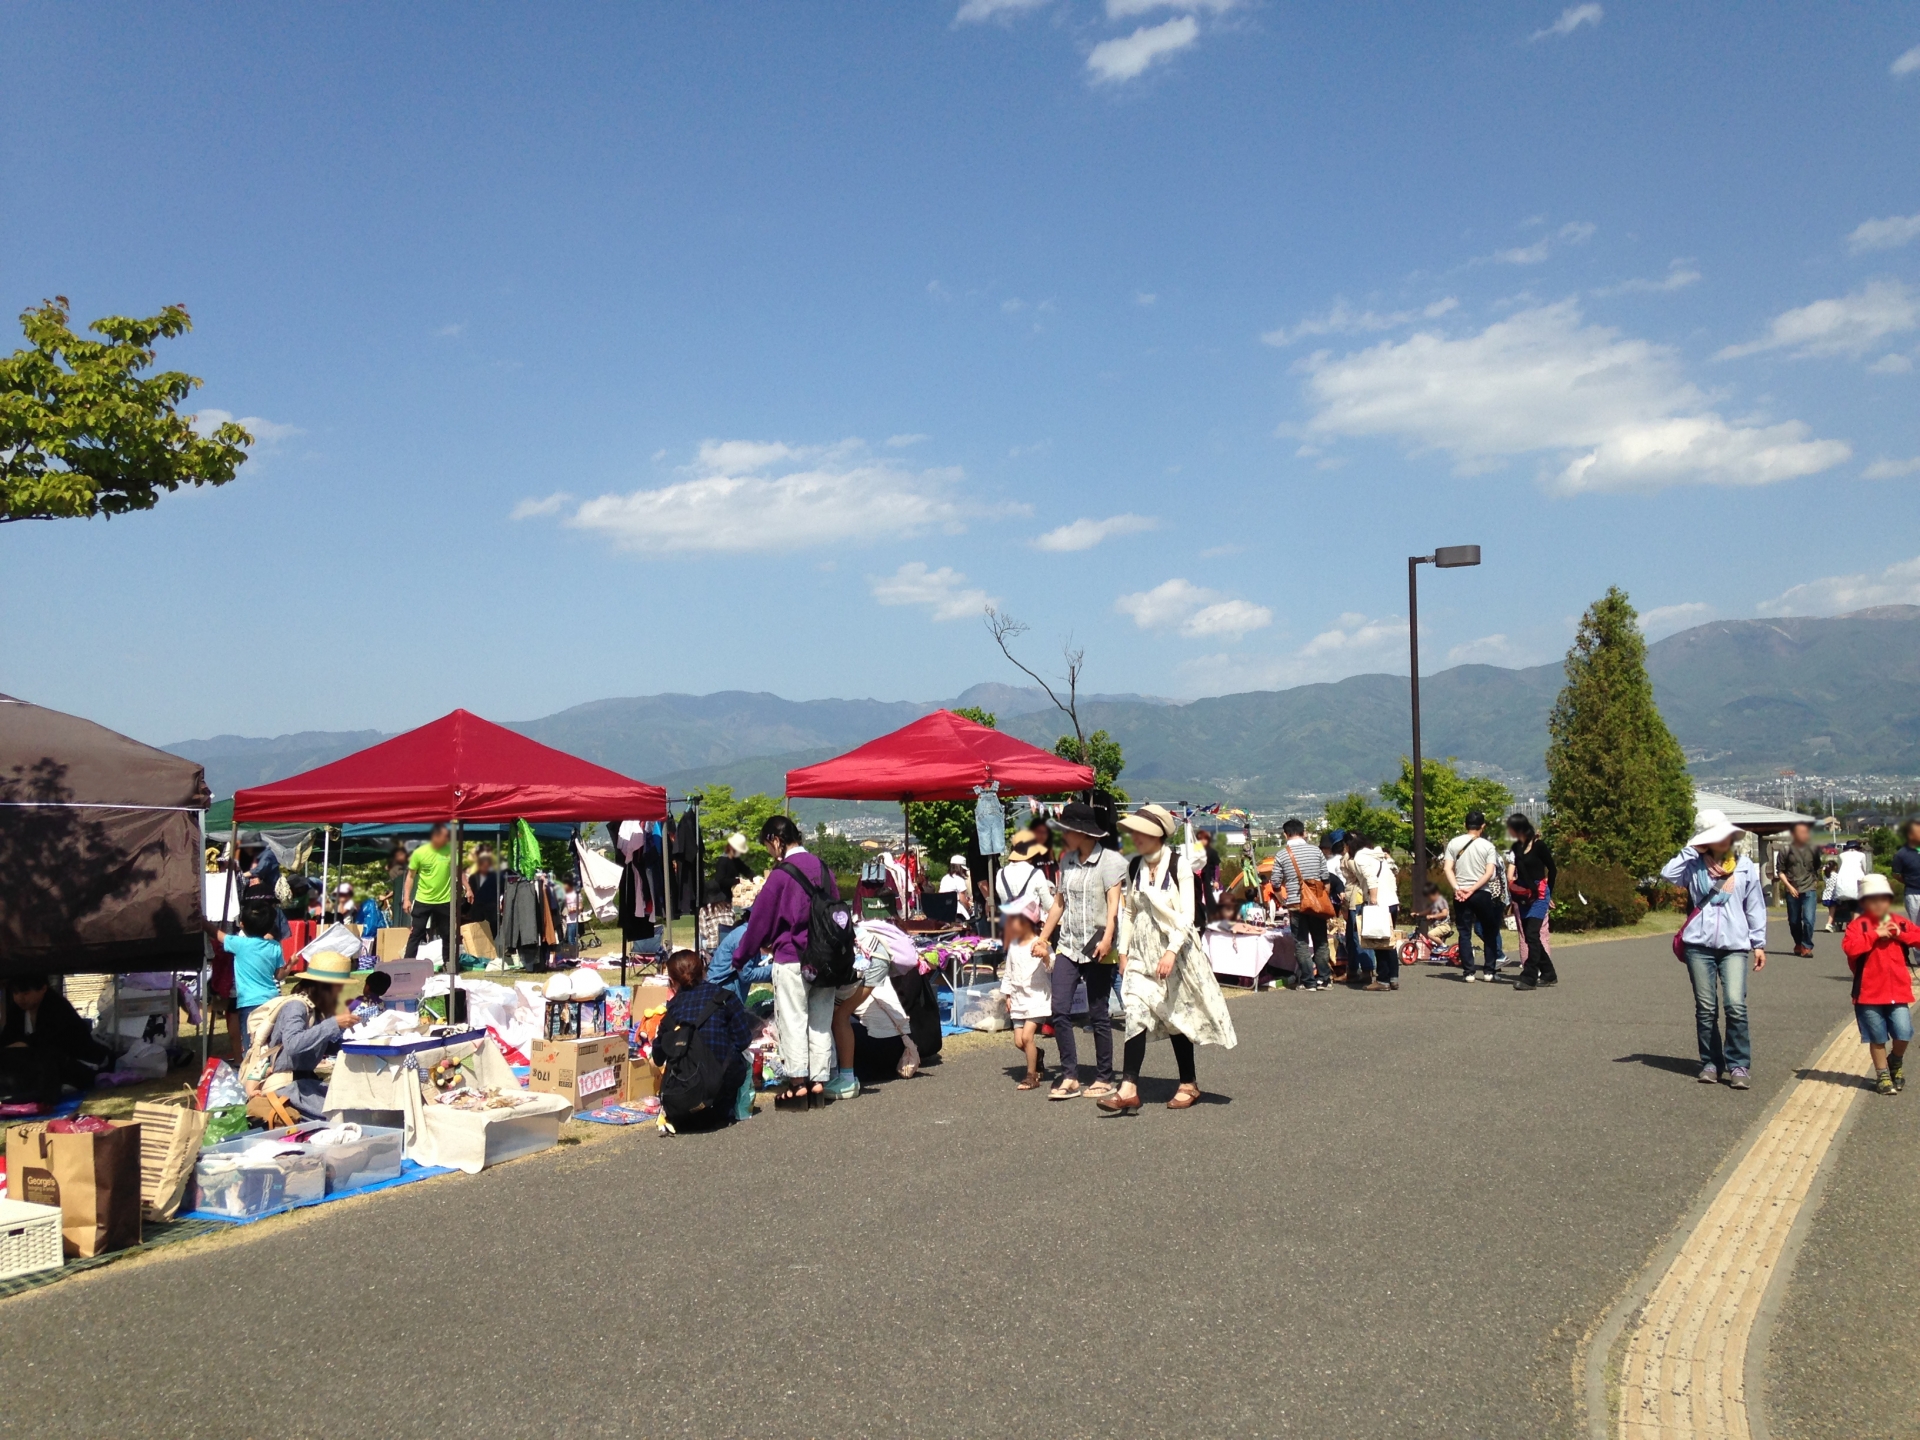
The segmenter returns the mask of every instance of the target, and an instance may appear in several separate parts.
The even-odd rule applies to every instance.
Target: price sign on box
[[[614,1088],[618,1082],[618,1072],[615,1066],[607,1066],[578,1076],[576,1092],[582,1100],[586,1098]]]

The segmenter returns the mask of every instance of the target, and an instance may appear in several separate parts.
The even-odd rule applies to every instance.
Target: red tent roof
[[[234,797],[234,821],[271,821],[401,823],[458,819],[462,821],[664,819],[667,792],[542,744],[461,709],[445,717],[327,765],[270,784],[239,790]]]
[[[1088,789],[1094,784],[1094,771],[946,710],[940,710],[839,757],[788,772],[787,792],[790,797],[922,801],[972,799],[975,788],[998,780],[1002,794],[1053,794]]]

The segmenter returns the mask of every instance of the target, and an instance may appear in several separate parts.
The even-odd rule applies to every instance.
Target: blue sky
[[[1425,577],[1424,667],[1555,659],[1585,603],[1620,583],[1662,633],[1700,620],[1920,602],[1920,540],[1907,522],[1920,476],[1920,5],[1300,4],[1274,0],[896,0],[831,6],[0,6],[0,297],[10,315],[57,292],[84,318],[186,304],[197,326],[164,360],[205,377],[198,410],[246,418],[262,439],[238,481],[134,517],[0,528],[1,688],[162,742],[210,733],[415,725],[457,704],[513,720],[608,695],[743,688],[806,697],[942,698],[979,679],[1012,679],[977,617],[993,601],[1029,624],[1028,654],[1044,666],[1071,634],[1094,689],[1192,696],[1405,668],[1405,555],[1478,541],[1486,566]]]

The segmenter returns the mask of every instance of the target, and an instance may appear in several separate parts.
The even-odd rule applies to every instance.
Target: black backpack
[[[669,1124],[679,1128],[706,1123],[722,1123],[731,1116],[732,1095],[724,1094],[731,1057],[714,1053],[702,1029],[726,1000],[725,992],[715,992],[695,1020],[675,1020],[669,1028],[664,1026],[654,1050],[664,1068],[659,1089],[662,1112]]]
[[[847,902],[835,898],[813,884],[798,867],[783,861],[776,868],[787,873],[800,884],[809,900],[808,938],[799,960],[803,976],[810,985],[839,987],[854,983],[857,976],[855,941],[855,912]]]

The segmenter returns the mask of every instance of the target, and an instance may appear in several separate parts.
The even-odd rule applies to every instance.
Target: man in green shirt
[[[415,849],[408,860],[404,905],[411,913],[411,929],[405,953],[407,957],[415,956],[424,938],[430,933],[442,940],[444,955],[449,936],[452,872],[452,860],[449,825],[437,823],[430,831],[427,841]]]

